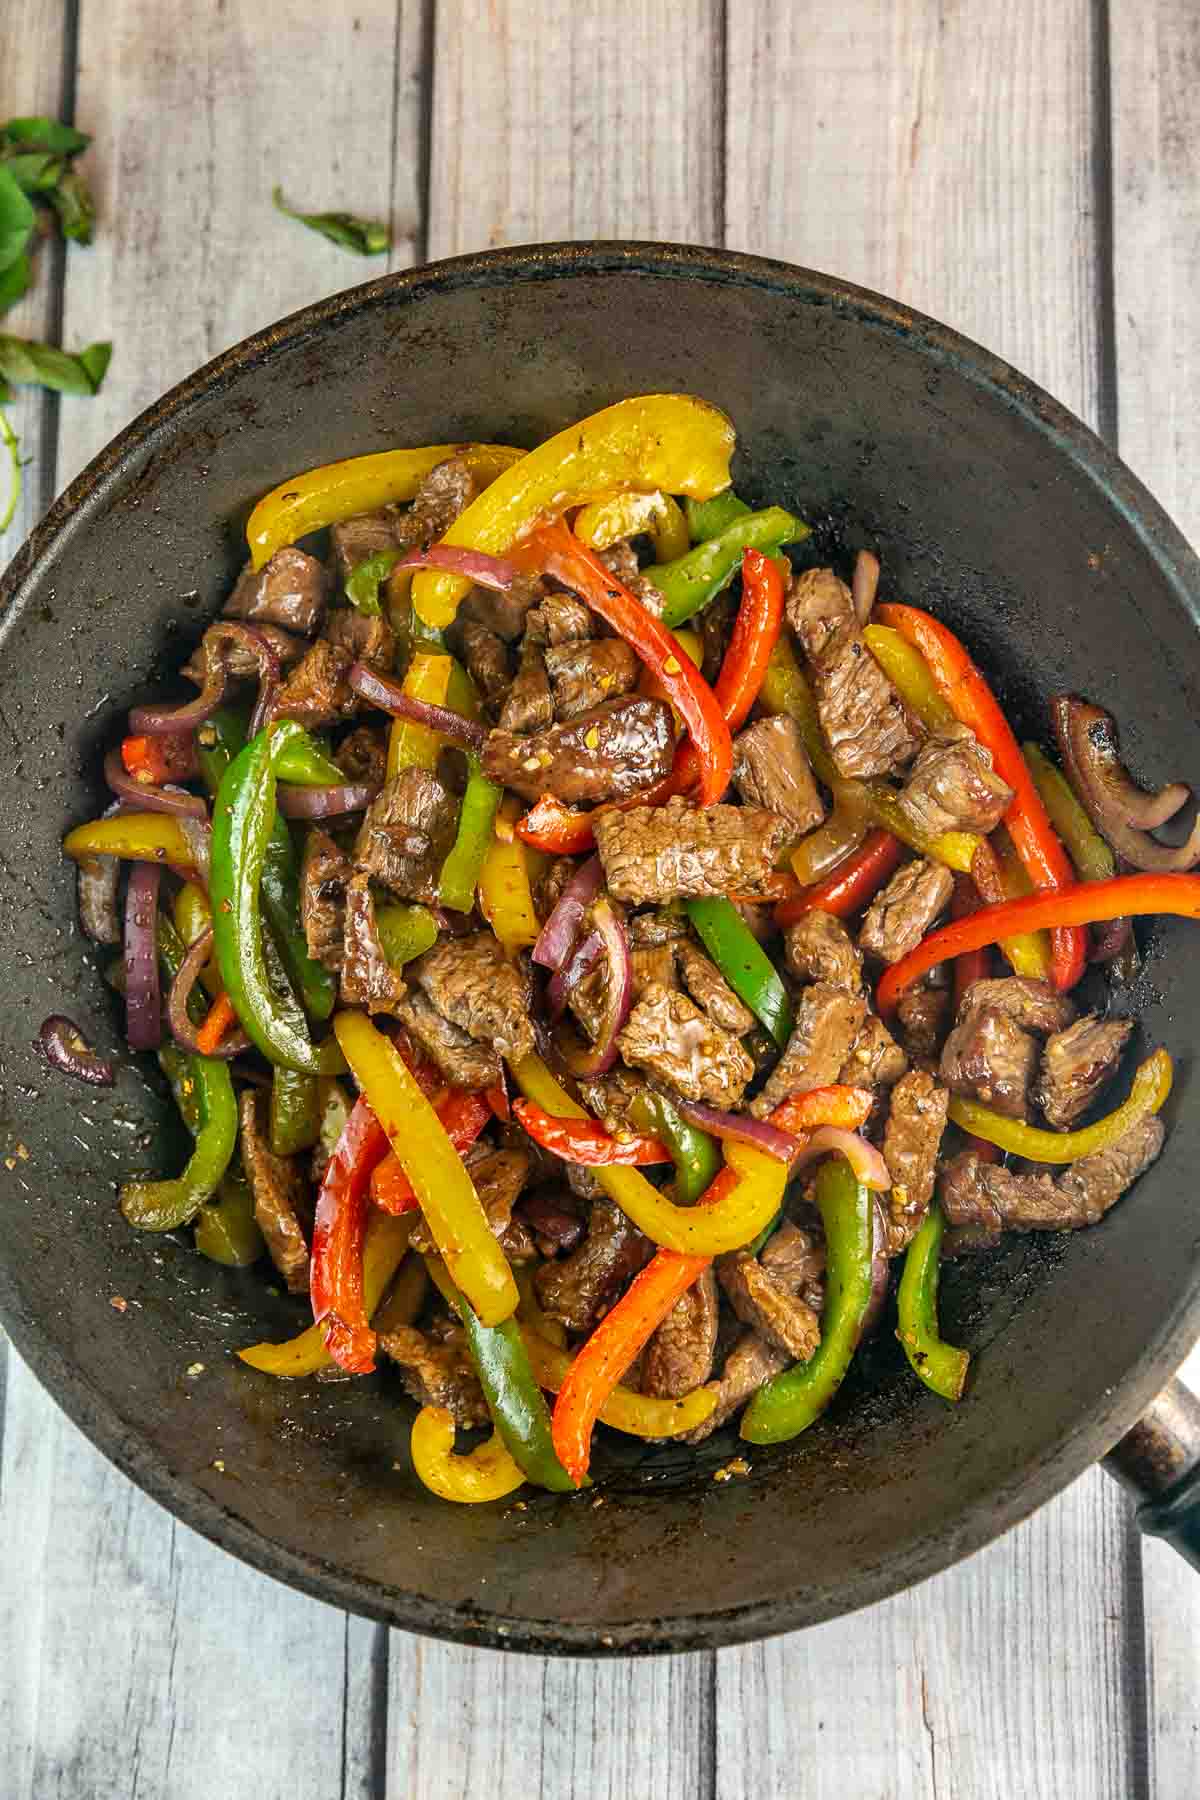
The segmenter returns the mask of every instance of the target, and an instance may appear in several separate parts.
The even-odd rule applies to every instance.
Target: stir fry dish
[[[794,1439],[829,1406],[865,1336],[894,1330],[917,1378],[949,1403],[963,1396],[969,1357],[938,1332],[939,1262],[1013,1233],[1094,1226],[1159,1154],[1173,1065],[1164,1049],[1134,1053],[1127,999],[1138,915],[1200,915],[1200,827],[1174,848],[1154,834],[1190,800],[1184,785],[1146,792],[1125,771],[1109,715],[1073,694],[1052,699],[1053,753],[1018,740],[970,651],[939,617],[878,593],[880,563],[866,550],[839,572],[818,565],[802,518],[732,492],[733,426],[703,399],[668,393],[613,404],[529,451],[477,443],[380,452],[297,475],[260,500],[248,522],[249,562],[181,673],[197,690],[184,704],[136,706],[104,766],[113,804],[68,834],[84,933],[109,946],[133,1051],[154,1051],[193,1143],[182,1173],[129,1180],[119,1202],[130,1225],[158,1233],[191,1227],[199,1254],[239,1267],[266,1257],[306,1314],[290,1341],[246,1346],[241,1359],[265,1377],[358,1378],[385,1359],[418,1407],[410,1448],[421,1481],[452,1502],[494,1501],[526,1483],[566,1493],[586,1484],[595,1428],[696,1444],[733,1418],[752,1445]],[[54,1017],[40,1040],[54,1066],[102,1085],[115,1074],[68,1019]]]

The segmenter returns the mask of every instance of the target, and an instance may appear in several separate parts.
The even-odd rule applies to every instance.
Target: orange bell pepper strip
[[[565,1161],[585,1166],[646,1165],[671,1162],[670,1153],[663,1144],[652,1136],[628,1132],[616,1137],[595,1121],[551,1114],[533,1101],[517,1100],[513,1109],[518,1122],[538,1145]]]
[[[455,1149],[461,1154],[475,1141],[494,1115],[485,1095],[454,1089],[436,1109],[438,1117]],[[392,1214],[401,1214],[416,1207],[418,1200],[409,1178],[395,1153],[388,1151],[378,1163],[371,1177],[371,1198],[375,1205]]]
[[[325,1347],[336,1362],[350,1373],[370,1373],[375,1367],[376,1334],[371,1330],[365,1304],[363,1256],[368,1212],[368,1188],[372,1172],[389,1150],[387,1137],[367,1101],[360,1097],[352,1110],[327,1165],[317,1199],[310,1261],[310,1291],[315,1324],[325,1325]]]
[[[891,876],[902,859],[904,848],[892,834],[883,830],[873,830],[861,845],[832,870],[822,881],[801,890],[794,898],[785,899],[775,908],[775,921],[781,927],[794,923],[811,910],[820,910],[844,918],[862,909]]]
[[[832,1126],[853,1130],[864,1124],[874,1105],[874,1095],[871,1090],[843,1084],[831,1084],[791,1096],[772,1111],[768,1122],[777,1128],[798,1136],[822,1126]]]
[[[208,1013],[196,1033],[197,1051],[206,1056],[214,1056],[229,1028],[236,1023],[236,1013],[227,993],[223,989],[216,996]]]
[[[1013,732],[987,682],[958,638],[928,613],[906,605],[886,603],[876,608],[877,617],[923,654],[938,688],[959,721],[971,728],[982,745],[991,751],[995,770],[1015,791],[1005,821],[1018,853],[1036,890],[1056,890],[1075,884],[1074,869],[1056,833]],[[1055,929],[1052,945],[1052,980],[1057,990],[1066,992],[1080,980],[1088,957],[1086,935],[1080,928],[1062,925]]]

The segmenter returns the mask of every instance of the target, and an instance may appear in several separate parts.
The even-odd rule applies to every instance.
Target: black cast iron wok
[[[0,1313],[17,1346],[68,1413],[135,1481],[191,1525],[263,1569],[326,1600],[402,1625],[471,1642],[580,1653],[712,1646],[811,1623],[888,1595],[981,1545],[1068,1483],[1142,1416],[1200,1331],[1200,1249],[1195,1221],[1200,1109],[1189,1103],[1200,959],[1194,925],[1156,926],[1142,1022],[1180,1063],[1163,1160],[1099,1228],[1017,1241],[944,1277],[946,1333],[976,1352],[969,1397],[955,1411],[918,1386],[889,1337],[875,1344],[827,1417],[792,1446],[752,1453],[750,1478],[713,1482],[737,1440],[720,1439],[703,1454],[609,1442],[601,1458],[604,1504],[533,1497],[526,1508],[452,1508],[424,1492],[407,1465],[408,1408],[382,1376],[341,1385],[279,1383],[240,1365],[234,1347],[296,1330],[296,1310],[257,1275],[222,1271],[179,1242],[135,1234],[115,1211],[114,1179],[135,1167],[170,1167],[183,1149],[153,1072],[124,1069],[113,1095],[96,1096],[47,1071],[31,1044],[43,1016],[66,1010],[105,1048],[117,1044],[119,1022],[74,926],[74,880],[58,854],[63,830],[98,810],[100,757],[131,703],[176,668],[245,556],[240,532],[253,499],[295,470],[395,444],[488,437],[530,444],[617,397],[649,389],[690,389],[726,407],[738,427],[737,487],[752,500],[790,505],[814,521],[820,550],[878,547],[890,586],[953,619],[996,679],[1019,726],[1045,736],[1038,696],[1077,688],[1120,716],[1131,760],[1148,782],[1197,776],[1195,721],[1200,712],[1200,564],[1157,505],[1098,440],[1025,378],[954,334],[888,301],[807,271],[718,251],[604,244],[500,251],[391,277],[311,308],[220,357],[138,420],[70,487],[12,565],[0,590],[0,724],[6,770],[0,896],[9,950],[0,1032]],[[1174,1440],[1149,1431],[1157,1492],[1188,1470],[1190,1412],[1177,1398]]]

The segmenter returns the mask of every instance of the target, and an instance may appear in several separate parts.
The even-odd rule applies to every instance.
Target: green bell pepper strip
[[[308,1074],[337,1073],[345,1066],[339,1050],[331,1040],[318,1048],[288,1011],[269,979],[263,944],[263,909],[270,906],[270,892],[264,892],[264,877],[275,819],[276,764],[280,751],[306,734],[294,721],[282,720],[265,728],[229,765],[222,777],[215,801],[210,887],[215,952],[227,994],[244,1029],[267,1060]]]
[[[259,1259],[265,1251],[264,1240],[255,1219],[253,1194],[242,1170],[231,1168],[221,1182],[216,1199],[201,1206],[195,1222],[194,1240],[196,1248],[209,1259],[228,1267],[247,1267]]]
[[[483,775],[478,755],[470,750],[467,754],[468,778],[460,809],[456,840],[445,860],[440,877],[439,900],[443,906],[462,912],[469,912],[475,904],[476,888],[485,855],[492,840],[494,823],[503,795],[502,789]]]
[[[174,1101],[186,1127],[193,1138],[197,1137],[203,1122],[196,1083],[191,1065],[192,1057],[171,1040],[163,1044],[157,1053],[158,1062],[169,1083]]]
[[[750,515],[752,508],[729,489],[707,501],[685,500],[684,509],[691,544],[701,543],[716,537],[738,519]]]
[[[515,1316],[494,1327],[485,1327],[451,1281],[441,1258],[427,1256],[425,1260],[430,1275],[449,1305],[462,1318],[468,1346],[494,1425],[511,1457],[528,1479],[553,1492],[576,1492],[576,1485],[560,1462],[552,1442],[550,1414],[531,1367],[521,1330]]]
[[[1038,745],[1028,741],[1022,748],[1032,778],[1052,823],[1063,841],[1080,879],[1084,881],[1107,880],[1116,874],[1116,864],[1112,850],[1096,830],[1065,774],[1050,762]]]
[[[969,1353],[944,1342],[940,1337],[937,1308],[940,1247],[945,1223],[940,1208],[934,1203],[907,1251],[897,1296],[898,1322],[897,1334],[913,1371],[927,1387],[951,1403],[961,1399],[970,1361]]]
[[[207,786],[214,794],[228,763],[245,747],[250,711],[231,707],[218,709],[197,731],[196,738],[201,772]],[[291,785],[311,787],[344,785],[346,775],[313,737],[306,733],[281,751],[276,768],[277,779]]]
[[[782,1051],[787,1045],[793,1023],[791,1003],[782,979],[731,901],[722,897],[686,901],[686,910],[710,956],[731,987],[762,1023]]]
[[[396,549],[380,551],[358,562],[345,582],[345,594],[351,605],[364,616],[379,616],[382,611],[379,588],[399,560],[401,552]]]
[[[685,1120],[666,1097],[648,1088],[636,1097],[631,1108],[632,1117],[640,1132],[656,1138],[669,1152],[675,1167],[674,1197],[678,1205],[693,1205],[715,1179],[723,1160],[718,1143],[712,1136]]]
[[[321,1121],[321,1104],[317,1077],[298,1073],[283,1066],[276,1066],[273,1071],[269,1118],[269,1146],[276,1156],[287,1157],[313,1147],[318,1140]]]
[[[376,925],[385,957],[392,968],[398,970],[430,948],[437,940],[439,927],[436,920],[427,907],[416,903],[396,903],[377,906]]]
[[[719,535],[702,542],[671,563],[649,567],[642,572],[664,596],[662,622],[673,630],[709,604],[740,570],[743,550],[748,547],[767,552],[777,552],[783,543],[798,542],[809,535],[809,528],[801,519],[781,508],[775,507],[734,519]]]
[[[821,1341],[812,1358],[779,1374],[758,1391],[742,1419],[740,1435],[748,1441],[761,1444],[789,1440],[805,1430],[829,1406],[845,1375],[859,1341],[872,1293],[873,1194],[856,1178],[848,1162],[838,1154],[821,1163],[814,1190],[826,1233],[827,1281]]]

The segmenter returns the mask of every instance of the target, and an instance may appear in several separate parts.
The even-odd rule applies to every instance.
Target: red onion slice
[[[369,704],[394,716],[412,720],[472,751],[481,752],[487,735],[484,727],[447,708],[418,701],[405,694],[400,684],[362,662],[353,665],[347,678],[352,691]]]
[[[138,862],[133,865],[128,882],[125,917],[124,942],[126,1034],[131,1049],[138,1051],[156,1048],[162,1039],[161,995],[158,968],[156,936],[158,896],[161,874],[161,866],[151,862]]]
[[[860,626],[867,625],[875,601],[880,574],[880,564],[878,558],[871,551],[863,550],[858,553],[853,573],[852,595],[854,610]]]
[[[279,682],[281,663],[278,647],[255,627],[233,620],[219,620],[207,630],[202,641],[204,681],[199,693],[193,700],[178,707],[145,706],[132,709],[129,715],[130,730],[135,734],[168,735],[193,729],[206,721],[222,702],[230,679],[228,667],[222,652],[227,643],[236,643],[249,651],[257,663],[260,685],[255,711],[250,722],[250,734],[255,736],[265,721],[265,714]]]
[[[167,1018],[172,1035],[181,1048],[193,1054],[206,1054],[222,1060],[231,1060],[250,1048],[250,1040],[241,1029],[226,1034],[216,1051],[202,1051],[197,1040],[198,1027],[191,1020],[188,1009],[188,1002],[198,977],[211,956],[213,934],[210,926],[198,936],[189,949],[171,985],[167,1005]]]
[[[1175,816],[1191,798],[1191,791],[1182,783],[1169,784],[1157,793],[1146,792],[1134,784],[1120,759],[1116,728],[1111,716],[1098,707],[1067,693],[1053,698],[1051,708],[1056,735],[1068,777],[1093,824],[1111,846],[1133,868],[1148,871],[1187,871],[1200,862],[1200,814],[1184,844],[1174,848],[1160,843],[1148,834]]]
[[[440,570],[469,579],[476,584],[500,592],[508,591],[517,578],[517,569],[511,561],[475,550],[435,542],[429,549],[414,549],[405,554],[394,567],[401,569],[427,567]]]
[[[128,801],[139,810],[162,812],[180,817],[207,818],[207,804],[203,798],[173,784],[159,786],[141,781],[126,770],[119,749],[113,748],[104,759],[104,775],[108,786],[118,798]]]
[[[180,818],[180,828],[192,854],[192,867],[195,873],[187,879],[198,879],[201,885],[208,887],[211,861],[212,831],[208,817],[200,818],[185,815]]]
[[[784,1163],[790,1163],[801,1147],[796,1137],[772,1124],[749,1116],[722,1110],[703,1103],[695,1103],[676,1098],[673,1102],[678,1112],[689,1121],[716,1137],[745,1143]]]
[[[547,986],[546,994],[548,1011],[552,1019],[558,1019],[565,1009],[569,994],[599,961],[604,953],[605,943],[599,930],[592,932],[579,946],[563,967],[555,971]]]
[[[793,1174],[829,1152],[841,1153],[850,1164],[858,1180],[874,1191],[887,1191],[891,1186],[891,1177],[881,1153],[858,1133],[834,1126],[821,1126],[812,1132],[807,1141],[800,1149],[793,1166]]]
[[[598,855],[591,855],[571,876],[545,923],[532,951],[532,961],[555,972],[563,967],[575,943],[585,913],[603,882],[603,866]]]
[[[80,925],[86,936],[94,942],[111,945],[121,942],[121,928],[117,910],[117,893],[119,877],[119,859],[113,856],[99,855],[80,858],[77,865],[77,900]]]
[[[872,1284],[867,1307],[860,1328],[860,1336],[865,1337],[872,1333],[878,1325],[887,1291],[889,1276],[889,1261],[887,1253],[888,1229],[881,1202],[877,1197],[873,1203]]]
[[[49,1064],[56,1069],[94,1086],[112,1087],[115,1077],[114,1064],[93,1050],[73,1021],[63,1015],[52,1015],[43,1022],[38,1034],[37,1044]]]
[[[617,1038],[629,1014],[632,1000],[632,965],[625,931],[606,895],[600,895],[593,905],[593,920],[609,959],[604,1016],[594,1045],[586,1051],[576,1045],[562,1045],[562,1054],[571,1073],[577,1076],[590,1076],[605,1073],[617,1059]]]
[[[317,820],[364,810],[380,793],[380,784],[365,782],[319,787],[304,787],[281,783],[277,787],[277,801],[279,809],[286,818],[300,820]]]

